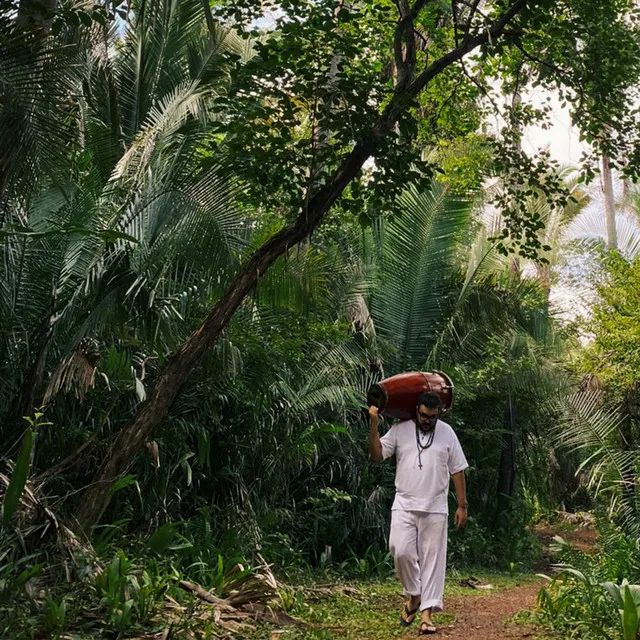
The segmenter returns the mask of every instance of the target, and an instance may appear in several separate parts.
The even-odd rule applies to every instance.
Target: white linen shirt
[[[418,451],[416,436],[416,426],[415,421],[409,420],[395,424],[381,439],[383,458],[388,458],[395,454],[397,463],[395,480],[396,494],[392,510],[412,511],[448,514],[448,495],[450,476],[467,468],[468,464],[458,439],[450,425],[438,419],[432,445],[421,452],[422,469],[419,468]],[[423,445],[427,439],[422,436]]]

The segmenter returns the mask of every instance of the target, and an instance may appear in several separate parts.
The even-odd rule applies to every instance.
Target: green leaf
[[[332,425],[328,424],[324,425],[320,428],[320,432],[324,434],[337,434],[350,435],[349,431],[345,426],[337,425]]]
[[[604,588],[614,601],[617,609],[624,609],[624,602],[621,594],[619,585],[611,582],[600,583],[603,588]]]
[[[185,468],[186,476],[186,480],[187,486],[191,486],[192,484],[192,469],[187,459],[184,459],[181,464]]]
[[[17,508],[29,474],[31,463],[34,440],[34,429],[28,428],[25,432],[22,443],[20,452],[11,476],[10,482],[6,492],[3,504],[3,519],[5,524],[9,523]]]
[[[638,615],[637,606],[635,602],[631,591],[627,585],[625,585],[624,592],[624,608],[622,612],[622,623],[624,640],[636,640],[638,628]]]
[[[175,536],[175,529],[173,525],[169,523],[166,523],[156,530],[156,532],[149,538],[148,543],[149,547],[157,554],[161,554],[168,548]]]
[[[121,490],[125,488],[136,484],[137,481],[134,475],[128,474],[121,478],[116,481],[112,486],[110,490],[110,494],[112,495]]]
[[[38,564],[29,567],[20,573],[16,579],[14,584],[18,587],[21,587],[29,580],[40,573],[42,569],[42,565]]]

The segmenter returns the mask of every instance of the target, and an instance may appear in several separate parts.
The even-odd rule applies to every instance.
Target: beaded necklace
[[[418,452],[418,458],[419,468],[421,471],[423,467],[421,459],[422,452],[429,448],[432,444],[434,439],[436,426],[437,422],[429,431],[426,443],[423,445],[421,441],[420,430],[416,422],[416,440]]]

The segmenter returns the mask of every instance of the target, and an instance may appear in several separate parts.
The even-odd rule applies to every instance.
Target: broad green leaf
[[[160,554],[164,552],[168,548],[175,536],[175,529],[173,525],[168,522],[157,529],[155,533],[149,538],[148,543],[149,546],[155,553]]]
[[[622,623],[624,640],[636,640],[638,628],[638,610],[631,591],[628,586],[624,586],[624,608],[622,612]]]
[[[29,474],[31,464],[34,441],[34,431],[31,427],[25,431],[19,455],[12,473],[9,485],[6,491],[3,504],[3,519],[5,524],[9,523],[17,508]]]
[[[131,474],[127,474],[121,478],[116,481],[112,486],[110,490],[111,495],[125,488],[133,485],[137,483],[135,476]]]
[[[617,609],[624,609],[624,602],[622,597],[621,592],[620,586],[614,583],[610,582],[601,583],[601,585],[604,588],[614,601]]]

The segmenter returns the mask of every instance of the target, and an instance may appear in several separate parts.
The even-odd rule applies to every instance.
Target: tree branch
[[[206,22],[212,42],[216,40],[215,26],[215,22],[212,14],[210,5],[208,0],[202,0],[202,3]]]
[[[465,24],[464,32],[468,35],[470,31],[474,15],[478,12],[486,19],[486,16],[477,10],[480,0],[475,0],[471,3],[468,3],[463,0],[457,0],[469,9],[469,18],[466,25]]]
[[[503,15],[500,19],[495,22],[492,27],[474,36],[467,36],[460,45],[430,64],[404,91],[397,87],[394,95],[372,132],[374,140],[383,133],[388,132],[399,116],[432,79],[453,63],[461,59],[472,50],[500,36],[507,25],[526,5],[529,0],[516,0]],[[354,153],[358,147],[357,144]]]
[[[454,34],[454,39],[456,46],[459,46],[459,41],[458,18],[458,12],[457,7],[456,0],[451,0],[451,7],[453,20]]]
[[[375,152],[377,146],[393,129],[400,116],[409,109],[413,101],[432,79],[477,47],[497,39],[509,23],[526,5],[528,0],[516,0],[490,28],[473,37],[466,37],[460,45],[431,64],[407,87],[396,86],[393,96],[373,127],[352,149],[330,179],[301,210],[295,222],[288,225],[263,244],[251,257],[210,312],[201,327],[192,334],[163,369],[150,396],[130,423],[123,427],[105,456],[95,482],[87,489],[77,514],[77,521],[87,532],[98,522],[110,500],[110,487],[128,468],[157,425],[162,421],[184,382],[205,353],[215,342],[247,295],[255,288],[259,280],[277,259],[310,234],[320,223],[324,215],[341,195],[348,184],[357,177],[367,159]],[[417,10],[421,3],[417,2],[412,9]]]
[[[412,82],[417,61],[416,52],[415,34],[414,21],[419,13],[429,0],[417,0],[410,8],[408,0],[396,0],[396,4],[399,12],[399,17],[394,36],[394,51],[395,63],[397,71],[397,87],[404,89]]]

